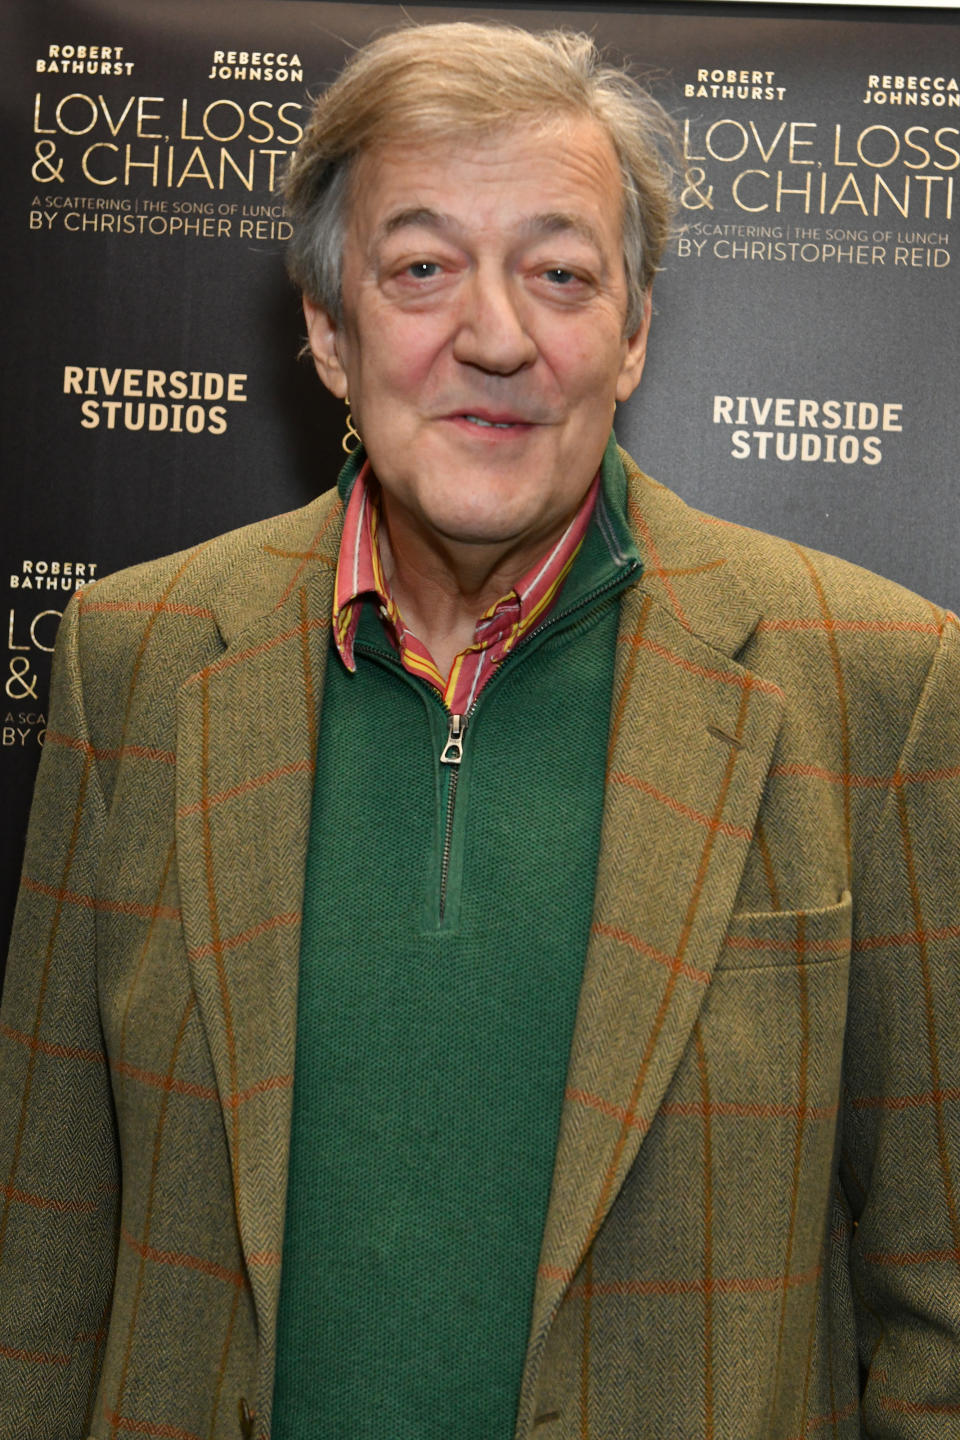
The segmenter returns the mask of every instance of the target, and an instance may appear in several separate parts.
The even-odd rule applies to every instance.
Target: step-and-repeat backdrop
[[[275,188],[316,94],[356,44],[395,23],[486,16],[539,29],[557,23],[591,30],[617,57],[628,58],[682,125],[681,224],[656,287],[650,358],[642,388],[618,418],[619,437],[647,470],[702,508],[841,554],[960,609],[960,417],[957,340],[960,194],[960,33],[950,13],[785,9],[777,15],[688,7],[539,8],[325,3],[302,0],[9,0],[3,12],[3,346],[2,429],[4,492],[0,571],[5,589],[0,726],[3,796],[0,923],[8,927],[33,776],[43,740],[50,658],[59,616],[73,590],[110,571],[301,503],[335,481],[343,414],[296,355],[302,338],[298,304],[285,279],[282,256],[288,228]]]

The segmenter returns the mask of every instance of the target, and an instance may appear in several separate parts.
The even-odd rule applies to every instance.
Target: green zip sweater
[[[357,637],[355,675],[331,652],[323,698],[305,893],[289,1180],[279,1320],[273,1440],[509,1440],[513,1429],[573,1025],[590,923],[598,849],[619,593],[640,569],[623,515],[625,480],[612,445],[605,457],[602,496],[579,555],[548,620],[503,663],[466,720],[460,765],[440,763],[451,720],[434,690],[402,669],[370,604],[365,606]]]

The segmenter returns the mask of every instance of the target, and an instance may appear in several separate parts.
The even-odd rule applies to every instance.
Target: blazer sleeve
[[[846,1043],[841,1176],[853,1223],[851,1258],[863,1392],[863,1432],[876,1437],[960,1436],[960,627],[948,617],[855,890],[855,933]]]
[[[88,1435],[114,1275],[119,1205],[119,1165],[111,1090],[98,1011],[96,952],[96,875],[106,813],[94,749],[87,728],[79,663],[79,639],[83,592],[72,599],[61,624],[54,661],[48,730],[35,793],[0,1020],[0,1412],[0,1440],[48,1436],[69,1440]]]

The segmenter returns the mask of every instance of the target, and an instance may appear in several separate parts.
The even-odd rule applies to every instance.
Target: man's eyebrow
[[[598,233],[584,216],[559,211],[553,211],[533,215],[524,220],[521,230],[532,238],[567,233],[575,234],[601,252],[603,247]],[[379,228],[379,238],[385,239],[402,229],[420,227],[441,232],[457,231],[457,223],[452,216],[425,206],[412,206],[396,212],[385,220]]]
[[[452,229],[455,225],[451,217],[426,206],[414,206],[396,212],[383,222],[378,231],[380,238],[387,238],[398,230],[409,227],[420,227],[443,231]]]
[[[524,228],[534,237],[560,234],[568,232],[574,233],[601,252],[603,248],[600,237],[595,229],[584,216],[562,212],[547,212],[532,216],[526,223]]]

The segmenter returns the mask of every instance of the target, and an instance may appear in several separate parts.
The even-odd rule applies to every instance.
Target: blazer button
[[[254,1440],[254,1430],[256,1418],[255,1412],[251,1410],[245,1398],[241,1396],[239,1402],[239,1413],[241,1434],[244,1440]]]

